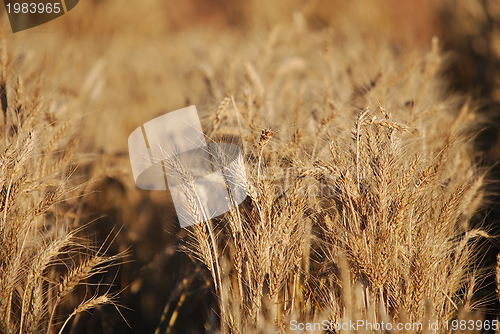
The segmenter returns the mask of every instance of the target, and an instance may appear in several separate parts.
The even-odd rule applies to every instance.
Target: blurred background
[[[1,14],[0,34],[12,56],[12,69],[25,77],[27,83],[39,81],[48,106],[47,117],[69,118],[80,131],[79,154],[82,182],[88,177],[96,179],[87,187],[81,224],[90,223],[84,234],[99,244],[113,230],[121,229],[108,252],[113,255],[128,248],[130,255],[126,263],[98,279],[114,285],[113,291],[121,291],[119,301],[121,314],[112,306],[101,307],[91,312],[79,314],[67,329],[68,333],[195,333],[209,332],[217,326],[217,306],[209,273],[201,264],[178,250],[187,233],[179,227],[168,192],[149,192],[135,188],[128,160],[127,136],[141,124],[164,113],[195,104],[204,121],[210,118],[220,101],[235,92],[216,85],[223,61],[234,55],[249,52],[249,57],[259,58],[251,49],[238,48],[245,39],[259,43],[275,31],[298,27],[313,38],[330,31],[342,30],[345,39],[356,38],[365,47],[379,48],[377,41],[384,40],[396,51],[430,50],[432,36],[437,36],[446,59],[444,74],[449,80],[449,91],[472,96],[478,103],[482,114],[491,120],[475,140],[478,150],[484,153],[478,164],[491,167],[488,206],[481,215],[493,234],[498,234],[497,181],[500,176],[497,164],[500,158],[499,124],[500,118],[500,2],[493,0],[357,0],[353,1],[327,0],[254,0],[248,1],[216,0],[153,0],[143,1],[121,0],[80,0],[78,6],[57,20],[12,35],[4,7]],[[494,263],[497,250],[492,246],[486,266]],[[68,310],[76,302],[68,300]]]

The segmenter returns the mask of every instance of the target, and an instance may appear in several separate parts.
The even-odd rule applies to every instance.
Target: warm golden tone
[[[354,1],[349,4],[338,1],[278,1],[271,7],[267,2],[187,1],[174,10],[172,3],[155,0],[142,4],[123,0],[83,1],[72,12],[45,25],[16,34],[2,33],[0,51],[0,333],[297,333],[292,324],[353,322],[423,324],[397,333],[450,333],[452,320],[488,321],[490,326],[498,309],[500,263],[492,265],[485,258],[494,244],[494,227],[483,213],[494,199],[489,192],[495,154],[494,143],[482,152],[477,142],[482,130],[496,118],[495,109],[482,110],[496,91],[492,72],[483,84],[492,86],[487,94],[455,89],[465,77],[450,72],[458,53],[453,51],[452,37],[461,33],[454,26],[447,31],[437,23],[444,14],[470,17],[449,1],[430,2]],[[139,190],[134,183],[127,150],[127,137],[134,129],[153,118],[190,105],[197,105],[207,142],[232,142],[242,149],[249,197],[239,206],[209,221],[180,230],[169,192]],[[179,171],[188,198],[196,202],[193,177],[169,157],[166,165]],[[496,15],[478,1],[470,1],[469,7]],[[1,31],[10,29],[4,16]],[[484,24],[473,16],[469,24]],[[318,327],[306,333],[326,333]],[[354,332],[371,333],[362,326]],[[427,327],[430,322],[439,324],[437,329]],[[192,215],[201,215],[193,204]],[[416,14],[405,20],[408,11]],[[496,50],[493,41],[486,47]]]

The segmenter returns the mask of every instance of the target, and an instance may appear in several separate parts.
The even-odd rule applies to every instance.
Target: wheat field
[[[2,13],[0,52],[0,333],[383,333],[497,332],[500,292],[500,256],[497,262],[497,183],[500,52],[500,8],[494,0],[385,1],[225,1],[191,0],[179,4],[172,1],[88,0],[55,21],[12,35],[7,17]],[[134,129],[159,115],[196,104],[207,141],[238,144],[242,153],[241,187],[249,194],[244,202],[222,215],[184,229],[180,228],[170,191],[143,191],[134,184],[126,139]],[[196,196],[192,176],[168,156],[165,161],[182,179],[187,198]],[[342,323],[363,322],[363,326],[342,328]],[[386,324],[386,328],[367,328],[366,324]],[[193,203],[190,214],[199,215],[199,208]]]

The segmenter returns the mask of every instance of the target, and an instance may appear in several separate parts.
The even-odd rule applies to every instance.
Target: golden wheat
[[[480,103],[466,94],[450,93],[446,72],[451,60],[438,39],[424,38],[426,52],[394,37],[388,6],[372,1],[354,1],[350,4],[288,1],[273,2],[279,12],[259,0],[243,4],[220,1],[226,15],[242,18],[238,28],[174,30],[164,17],[181,25],[167,4],[152,0],[146,9],[110,0],[78,4],[81,11],[72,11],[71,20],[56,20],[44,26],[60,31],[47,40],[27,34],[1,40],[0,103],[0,333],[105,332],[116,325],[115,331],[258,333],[292,333],[291,322],[314,323],[351,321],[421,323],[483,318],[481,312],[491,311],[476,292],[484,287],[481,241],[491,235],[472,225],[485,201],[486,168],[478,167],[474,141],[486,117],[477,112]],[[134,184],[127,155],[126,137],[133,129],[160,114],[196,103],[209,142],[224,141],[241,145],[245,169],[231,171],[249,197],[237,207],[230,193],[233,210],[211,220],[201,208],[193,177],[181,162],[167,157],[163,163],[178,176],[188,203],[188,214],[201,223],[180,231],[171,200],[165,193],[139,191]],[[493,2],[466,1],[442,7],[462,13],[454,36],[482,36],[475,24],[490,29],[487,42],[472,43],[495,70],[496,36]],[[93,246],[81,236],[92,233],[102,239],[116,225],[123,226],[112,247]],[[123,328],[120,311],[111,314],[102,306],[119,302],[131,307],[132,329]],[[104,275],[130,247],[135,261],[108,275]],[[115,274],[119,286],[98,295],[95,286],[113,284]],[[486,78],[493,98],[497,96],[494,70]],[[92,316],[84,312],[95,307],[99,309]],[[179,243],[184,254],[173,254]],[[413,328],[404,332],[430,332]]]
[[[0,257],[0,332],[5,333],[50,333],[58,327],[52,321],[63,298],[74,289],[75,285],[88,278],[103,268],[95,271],[94,267],[117,259],[121,256],[111,257],[99,254],[81,259],[82,263],[71,268],[60,286],[50,278],[56,274],[63,275],[67,271],[60,265],[67,264],[67,259],[72,257],[74,261],[79,259],[75,257],[90,246],[76,236],[82,229],[68,230],[69,220],[66,214],[57,215],[57,207],[66,201],[71,202],[71,194],[80,186],[70,179],[75,170],[73,156],[76,146],[76,136],[65,134],[69,127],[67,121],[60,127],[55,126],[55,118],[45,124],[42,117],[45,111],[42,98],[38,97],[39,86],[25,86],[21,77],[16,77],[14,68],[3,40],[2,59],[2,75],[0,82],[2,89],[2,118],[0,140],[2,153],[0,157],[1,175],[0,186],[1,190]]]

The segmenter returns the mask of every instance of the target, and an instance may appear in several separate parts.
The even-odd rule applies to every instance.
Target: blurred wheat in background
[[[40,27],[11,35],[5,13],[2,20],[0,96],[2,112],[0,139],[0,333],[289,333],[292,323],[341,323],[360,320],[373,323],[422,323],[424,328],[394,332],[448,332],[446,321],[458,320],[491,321],[498,315],[500,264],[496,265],[496,141],[498,54],[500,15],[495,1],[329,1],[188,1],[181,4],[158,1],[101,0],[83,2],[65,16]],[[230,211],[204,223],[180,229],[169,192],[143,191],[134,186],[127,149],[127,137],[135,128],[154,117],[193,104],[199,110],[207,142],[227,142],[239,145],[243,154],[248,198]],[[428,328],[429,321],[440,325],[437,330]],[[473,77],[477,80],[472,87],[465,85]],[[307,333],[326,332],[317,328]],[[355,332],[371,332],[363,327]]]

